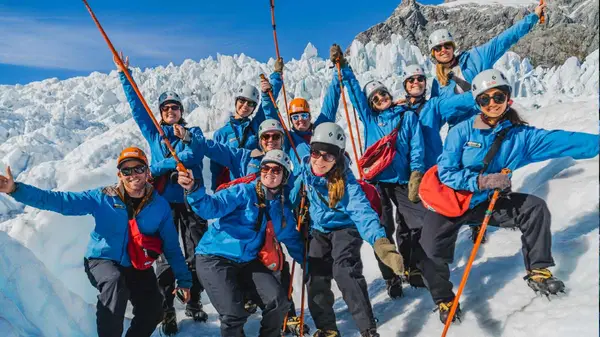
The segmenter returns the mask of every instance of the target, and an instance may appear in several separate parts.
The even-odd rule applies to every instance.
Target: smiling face
[[[177,124],[180,120],[182,115],[181,112],[181,108],[178,104],[169,102],[163,104],[160,109],[161,111],[161,116],[164,122],[170,125]]]
[[[318,176],[323,176],[327,174],[334,167],[336,163],[335,156],[324,151],[311,150],[310,162],[313,173]]]
[[[477,103],[484,114],[488,117],[493,119],[501,117],[507,110],[508,106],[508,97],[507,93],[497,88],[493,88],[486,91],[477,97]]]
[[[454,50],[455,52],[454,44],[451,42],[447,42],[445,43],[437,46],[432,49],[434,58],[436,59],[436,61],[442,64],[446,64],[450,62],[451,62],[454,57]]]
[[[141,193],[143,194],[145,186],[149,177],[148,169],[146,165],[140,161],[136,160],[129,160],[121,165],[117,174],[120,180],[128,194],[135,197]]]
[[[279,165],[275,163],[266,163],[261,166],[260,175],[262,184],[266,187],[271,189],[275,189],[279,187],[282,183],[284,174],[283,173],[284,169]]]
[[[378,111],[383,111],[391,107],[392,101],[392,97],[387,91],[379,90],[372,94],[371,98],[371,102],[374,108]]]
[[[426,81],[424,76],[419,75],[417,76],[413,76],[410,78],[406,80],[405,85],[406,92],[411,96],[413,97],[417,97],[422,96],[425,91],[426,85]]]
[[[260,145],[264,152],[267,152],[271,150],[278,149],[282,149],[283,135],[279,132],[264,132],[260,137]]]
[[[291,115],[290,116],[294,129],[301,132],[304,132],[309,130],[311,125],[311,117],[310,113],[306,112],[302,112],[298,113],[295,113]]]
[[[244,118],[250,116],[253,112],[257,104],[257,103],[252,101],[241,97],[236,100],[235,107],[237,116],[240,116],[240,118]]]

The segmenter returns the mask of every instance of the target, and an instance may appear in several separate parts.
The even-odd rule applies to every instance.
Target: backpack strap
[[[497,133],[496,137],[493,142],[485,156],[483,160],[484,165],[480,172],[481,175],[486,171],[489,165],[494,158],[500,148],[503,141],[508,133],[513,127],[513,125],[511,125],[501,130]]]
[[[250,122],[248,126],[249,127],[244,128],[242,134],[242,139],[239,138],[235,130],[235,128],[233,124],[230,119],[229,123],[235,137],[238,143],[238,148],[243,148],[248,140],[250,131],[254,131],[251,125],[251,120]]]
[[[454,80],[457,85],[465,92],[471,91],[472,88],[470,83],[455,75],[452,71],[448,73],[448,78]]]

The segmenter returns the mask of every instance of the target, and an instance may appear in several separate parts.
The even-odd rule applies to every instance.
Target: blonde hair
[[[337,165],[329,175],[328,178],[328,185],[329,207],[334,208],[337,204],[337,203],[341,201],[344,196],[345,190],[345,182],[343,172],[343,165],[338,163]]]
[[[445,86],[448,85],[449,80],[449,76],[448,75],[451,70],[451,68],[444,67],[443,65],[438,63],[437,65],[436,63],[436,75],[437,79],[441,86]]]

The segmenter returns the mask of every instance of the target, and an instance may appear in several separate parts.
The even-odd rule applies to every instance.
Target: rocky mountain
[[[475,0],[471,3],[464,0],[446,0],[447,4],[439,5],[423,5],[414,0],[403,0],[386,21],[380,23],[357,35],[356,39],[364,43],[371,41],[378,43],[389,42],[392,34],[398,34],[419,47],[423,51],[427,50],[427,37],[433,31],[440,28],[448,28],[458,42],[458,47],[464,50],[485,43],[492,37],[500,33],[534,10],[535,4],[530,1],[506,1],[512,5],[495,4],[491,1]],[[511,50],[523,56],[529,57],[534,65],[540,65],[548,67],[562,65],[570,56],[576,56],[581,60],[599,47],[599,4],[597,0],[549,0],[547,20],[545,24],[536,26],[533,31],[520,41]]]

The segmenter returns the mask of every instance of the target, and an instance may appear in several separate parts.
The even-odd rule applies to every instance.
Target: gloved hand
[[[330,49],[330,60],[335,64],[338,60],[339,57],[340,65],[341,67],[345,66],[347,63],[346,59],[345,59],[342,51],[340,46],[336,44],[333,44]]]
[[[419,192],[419,188],[421,181],[423,177],[423,173],[422,173],[418,171],[413,171],[411,174],[408,185],[408,198],[411,202],[416,203],[420,202]]]
[[[281,73],[283,72],[284,62],[282,58],[280,56],[275,62],[274,67],[274,71],[277,72]]]
[[[178,124],[174,124],[173,126],[174,128],[174,132],[175,136],[181,139],[185,143],[190,143],[191,139],[191,134],[189,130],[182,126]]]
[[[511,181],[509,176],[505,174],[499,173],[493,173],[486,175],[479,175],[478,180],[478,186],[480,190],[489,190],[496,189],[505,190],[511,187]]]
[[[390,242],[388,238],[380,238],[375,242],[374,246],[375,253],[384,264],[393,270],[396,275],[401,276],[404,274],[404,265],[403,258],[396,250],[396,246]]]

